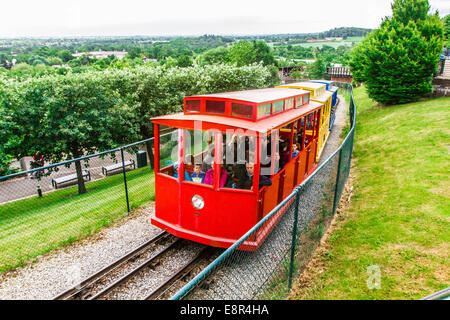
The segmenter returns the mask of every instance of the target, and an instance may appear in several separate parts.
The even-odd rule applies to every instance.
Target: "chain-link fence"
[[[43,166],[6,176],[0,177],[0,272],[19,266],[28,260],[71,242],[89,235],[119,219],[132,210],[154,199],[154,175],[150,163],[153,152],[153,137],[136,143],[100,153],[57,164]],[[34,160],[29,157],[21,162],[27,165]]]
[[[338,84],[341,89],[348,92],[350,99],[349,111],[350,119],[350,131],[338,149],[318,167],[316,171],[291,194],[247,233],[172,297],[172,299],[190,299],[194,300],[215,299],[221,300],[274,299],[285,297],[291,288],[292,281],[303,269],[317,246],[330,223],[335,213],[350,171],[354,137],[355,109],[351,86],[347,84]],[[255,252],[248,252],[237,249],[247,240],[260,235],[268,224],[276,222],[274,227],[261,247]]]

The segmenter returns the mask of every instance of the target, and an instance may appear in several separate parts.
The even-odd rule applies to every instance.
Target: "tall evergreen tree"
[[[353,50],[352,59],[350,64],[355,81],[365,83],[370,97],[379,102],[387,104],[405,103],[417,100],[424,95],[431,92],[431,82],[433,73],[437,65],[443,42],[443,25],[437,13],[429,14],[430,6],[427,0],[395,0],[392,6],[393,15],[384,19],[379,29],[372,32]]]

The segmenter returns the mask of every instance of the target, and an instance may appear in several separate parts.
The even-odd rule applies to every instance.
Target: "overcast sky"
[[[320,32],[337,27],[354,27],[377,28],[383,17],[391,14],[390,4],[393,0],[275,0],[270,1],[264,0],[190,0],[149,1],[127,0],[74,0],[70,1],[58,0],[10,0],[1,4],[0,23],[0,37],[79,36],[136,35],[192,35],[215,34],[228,35]],[[442,17],[450,13],[450,0],[429,0],[433,10],[438,9]]]

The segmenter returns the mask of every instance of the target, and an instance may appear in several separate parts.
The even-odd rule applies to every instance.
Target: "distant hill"
[[[335,28],[327,31],[314,33],[299,33],[279,34],[257,35],[251,35],[241,36],[237,38],[244,39],[263,39],[267,41],[283,41],[295,39],[300,40],[304,40],[323,39],[331,37],[340,37],[344,38],[351,37],[363,37],[373,30],[373,29],[360,28],[356,27],[342,27],[338,28]]]
[[[340,28],[336,28],[323,32],[319,33],[319,38],[324,37],[322,38],[329,37],[363,37],[367,35],[368,33],[372,31],[372,29],[359,28],[353,27],[342,27]]]

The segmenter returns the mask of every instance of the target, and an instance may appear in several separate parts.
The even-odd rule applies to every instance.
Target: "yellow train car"
[[[297,82],[299,83],[294,83],[277,86],[277,88],[290,88],[307,90],[311,92],[311,100],[317,102],[322,103],[324,106],[321,113],[321,120],[317,145],[318,153],[317,151],[316,161],[319,161],[328,138],[330,133],[329,127],[330,123],[330,119],[332,104],[332,99],[333,93],[326,90],[326,84],[321,83],[307,82]],[[306,134],[313,134],[307,131]]]

